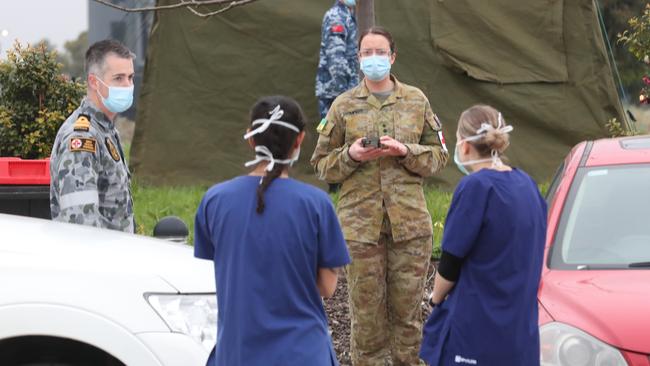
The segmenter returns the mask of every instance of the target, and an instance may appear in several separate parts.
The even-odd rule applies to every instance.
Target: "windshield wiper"
[[[644,262],[639,262],[631,263],[627,266],[630,268],[650,268],[650,261],[646,261]]]

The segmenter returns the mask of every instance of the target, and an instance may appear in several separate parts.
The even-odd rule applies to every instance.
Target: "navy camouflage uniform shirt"
[[[51,182],[50,189],[50,206],[53,220],[105,228],[133,233],[134,229],[133,203],[130,188],[130,173],[125,160],[119,135],[112,121],[88,100],[84,99],[79,108],[72,113],[59,129],[52,151],[50,165]]]
[[[318,71],[316,78],[316,96],[321,99],[333,99],[347,90],[356,86],[359,82],[357,50],[357,26],[352,9],[337,0],[335,4],[325,13],[322,25]]]

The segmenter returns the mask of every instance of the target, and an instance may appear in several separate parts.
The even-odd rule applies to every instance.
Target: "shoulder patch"
[[[343,25],[341,24],[334,24],[330,29],[332,33],[336,34],[340,34],[344,33],[345,29]]]
[[[117,149],[108,136],[105,140],[106,145],[109,152],[114,161],[116,161],[116,162],[121,160],[121,157]]]
[[[327,119],[325,118],[323,118],[318,125],[316,129],[319,133],[323,131],[327,124]]]
[[[322,135],[328,136],[330,135],[332,130],[335,125],[334,123],[328,122],[326,118],[323,118],[316,129],[318,133]]]
[[[441,129],[437,131],[439,141],[441,144],[443,151],[448,153],[448,150],[446,146],[446,143],[444,135],[442,131],[442,129]]]
[[[84,114],[80,114],[75,122],[73,126],[74,131],[79,131],[88,132],[90,128],[90,118],[89,116]]]
[[[71,137],[69,144],[69,151],[74,152],[87,152],[96,153],[96,140],[93,138]]]

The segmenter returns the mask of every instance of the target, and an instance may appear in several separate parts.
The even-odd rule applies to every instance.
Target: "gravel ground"
[[[341,366],[351,366],[351,361],[349,349],[350,328],[350,324],[348,308],[348,295],[347,282],[344,275],[340,275],[336,293],[332,298],[325,300],[325,309],[327,313],[332,334],[333,343],[339,362]],[[428,280],[426,286],[426,294],[430,293],[432,288],[434,269],[438,262],[431,262],[429,269]],[[428,308],[423,300],[421,305],[423,321],[429,314]]]

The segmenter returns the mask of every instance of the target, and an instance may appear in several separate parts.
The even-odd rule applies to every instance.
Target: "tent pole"
[[[599,0],[594,0],[594,5],[597,15],[602,37],[605,44],[608,61],[611,62],[610,69],[613,69],[613,75],[617,78],[613,80],[615,84],[618,84],[621,94],[619,97],[619,103],[622,110],[626,107],[620,102],[621,96],[626,104],[630,102],[626,94],[619,72],[615,57],[614,56],[612,48],[603,17]],[[625,113],[625,111],[623,111],[623,119],[622,123],[624,123],[628,131],[636,131],[636,126]]]
[[[359,0],[357,6],[357,19],[360,33],[371,27],[375,25],[374,0]]]

